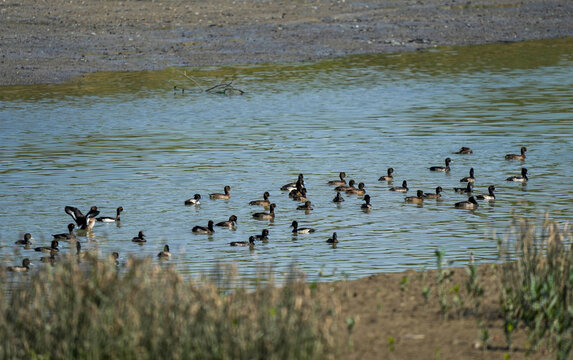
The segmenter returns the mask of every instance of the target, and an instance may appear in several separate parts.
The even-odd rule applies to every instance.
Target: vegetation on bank
[[[153,265],[149,259],[131,259],[119,269],[113,259],[105,260],[88,257],[79,260],[72,256],[45,270],[28,273],[15,289],[7,289],[7,277],[23,275],[0,272],[3,297],[0,302],[0,358],[26,358],[109,358],[113,359],[150,358],[218,358],[310,359],[343,356],[353,353],[353,332],[361,323],[355,323],[351,308],[345,315],[341,310],[346,299],[333,297],[326,287],[309,284],[293,270],[286,283],[278,285],[267,272],[254,286],[240,285],[232,268],[220,266],[217,276],[200,280],[184,279],[175,269]],[[570,229],[567,224],[561,226],[547,218],[539,227],[524,218],[516,218],[505,235],[497,239],[500,263],[491,265],[495,285],[484,286],[477,265],[470,261],[465,279],[457,284],[452,281],[452,269],[444,267],[444,250],[436,251],[437,271],[418,273],[424,278],[422,289],[415,289],[423,301],[438,304],[424,311],[440,310],[435,316],[452,322],[461,317],[474,319],[481,349],[486,353],[490,348],[492,324],[503,326],[508,355],[512,349],[516,332],[527,334],[528,342],[520,347],[525,352],[548,351],[555,359],[568,359],[572,353],[573,303],[573,248]],[[409,278],[405,275],[400,281],[399,292],[411,291]],[[400,346],[392,335],[388,340],[388,351],[394,352]],[[499,300],[484,307],[483,298],[493,295]]]

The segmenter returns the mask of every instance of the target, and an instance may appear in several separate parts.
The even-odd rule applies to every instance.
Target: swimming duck
[[[405,198],[405,202],[418,204],[422,204],[424,199],[424,194],[422,190],[417,190],[417,195],[415,196],[410,196]]]
[[[296,190],[291,191],[291,193],[289,193],[289,198],[290,196],[293,200],[298,201],[304,202],[307,200],[306,195],[307,195],[307,191],[306,188],[302,188],[300,191]]]
[[[441,186],[437,186],[436,189],[435,193],[425,193],[424,196],[425,198],[430,199],[437,199],[441,198],[441,193],[443,190]]]
[[[433,166],[429,168],[430,171],[443,172],[449,172],[450,170],[450,166],[449,166],[451,162],[451,157],[450,159],[449,157],[445,159],[445,166]]]
[[[268,237],[269,233],[268,229],[263,229],[261,235],[255,235],[255,239],[261,241],[265,242],[268,241]]]
[[[293,221],[291,225],[291,227],[293,227],[292,233],[296,234],[300,233],[301,234],[309,234],[315,232],[315,229],[309,228],[300,228],[298,227],[298,223],[297,221]]]
[[[468,209],[477,209],[479,205],[476,200],[472,195],[471,197],[469,197],[467,201],[464,201],[455,203],[455,208]]]
[[[209,235],[214,233],[214,229],[213,227],[214,223],[211,219],[210,221],[209,219],[207,227],[199,226],[195,226],[192,228],[192,232],[198,234],[209,234]]]
[[[25,233],[23,239],[19,240],[16,241],[15,244],[20,245],[30,246],[32,243],[32,238],[30,233]]]
[[[184,204],[189,206],[194,205],[200,205],[201,194],[194,194],[194,197],[189,199],[185,200]]]
[[[526,156],[525,154],[527,150],[526,147],[521,147],[521,154],[509,154],[505,155],[505,159],[508,160],[525,160]]]
[[[345,172],[340,172],[339,174],[340,180],[333,180],[328,182],[328,185],[333,185],[337,186],[346,185],[346,183],[345,176],[346,176]]]
[[[30,268],[31,263],[29,259],[28,258],[24,258],[22,262],[22,266],[14,265],[16,266],[11,266],[7,267],[7,271],[18,272],[25,272],[31,269]]]
[[[333,232],[332,237],[325,241],[328,243],[333,244],[339,243],[338,242],[337,237],[337,233],[335,232]]]
[[[269,192],[264,192],[263,196],[263,200],[257,200],[251,201],[250,200],[249,205],[259,206],[263,206],[266,207],[270,205],[269,196],[270,196]]]
[[[345,201],[343,197],[342,197],[340,192],[337,192],[337,194],[333,200],[333,202],[338,203]]]
[[[335,191],[346,191],[352,189],[354,189],[355,181],[356,180],[350,179],[347,185],[341,185],[334,188]]]
[[[495,187],[494,185],[490,185],[488,188],[488,194],[478,195],[476,197],[477,200],[495,200],[495,195],[494,193]]]
[[[382,181],[392,181],[393,179],[393,175],[394,169],[392,168],[388,168],[387,171],[387,175],[383,176],[382,176],[377,180]]]
[[[60,251],[59,250],[58,248],[59,244],[57,240],[52,240],[51,244],[50,246],[38,247],[35,248],[35,251],[49,253],[53,250],[56,252]]]
[[[255,243],[255,238],[254,236],[250,236],[248,242],[244,241],[238,241],[232,242],[231,241],[230,246],[239,246],[241,247],[248,246],[252,248],[254,247]]]
[[[256,213],[252,214],[253,218],[263,220],[270,220],[274,219],[275,215],[274,208],[275,210],[276,204],[272,203],[270,206],[269,213],[261,212]]]
[[[89,228],[90,224],[89,219],[94,218],[100,213],[96,206],[92,206],[87,214],[85,216],[78,208],[71,206],[65,206],[65,212],[71,216],[79,227],[79,228],[83,230],[88,230],[92,228]],[[90,226],[93,227],[93,221]]]
[[[522,168],[521,171],[521,176],[511,176],[506,179],[507,181],[520,182],[526,182],[528,181],[528,177],[527,175],[528,171],[526,168]]]
[[[297,188],[297,184],[298,184],[302,187],[305,187],[303,174],[302,173],[298,175],[298,178],[296,182],[294,182],[288,183],[282,186],[281,189],[283,191],[289,191],[289,192]]]
[[[346,190],[347,195],[348,194],[363,195],[365,194],[365,188],[364,190],[365,184],[362,182],[360,182],[358,186],[358,188],[354,188]]]
[[[224,189],[224,193],[214,193],[209,195],[210,199],[223,199],[227,200],[230,199],[230,186],[225,186]]]
[[[459,151],[458,151],[453,154],[472,154],[473,152],[471,148],[467,147],[461,147]]]
[[[222,227],[226,227],[231,229],[235,227],[237,221],[237,217],[235,215],[231,215],[228,221],[223,221],[216,224],[214,225],[217,226]]]
[[[454,187],[453,189],[455,192],[462,193],[471,193],[473,184],[468,182],[467,186],[463,188]]]
[[[157,256],[157,257],[162,259],[166,259],[170,258],[172,254],[171,254],[170,250],[169,245],[166,244],[164,247],[163,251],[159,252]]]
[[[366,210],[370,210],[372,209],[372,205],[370,203],[370,199],[371,201],[370,195],[366,194],[363,199],[365,202],[366,203],[361,204],[361,209]]]
[[[146,242],[145,235],[143,231],[139,231],[137,236],[132,238],[132,242],[141,243],[142,243]]]
[[[116,265],[119,265],[119,253],[117,252],[113,252],[109,255],[109,259]]]
[[[395,186],[390,188],[389,191],[403,192],[407,192],[409,189],[407,185],[407,181],[405,179],[402,183],[402,186]]]
[[[304,210],[308,211],[309,210],[313,210],[313,208],[311,203],[312,202],[307,200],[304,204],[297,207],[297,210]]]
[[[64,233],[56,234],[52,235],[54,239],[59,240],[74,240],[77,238],[76,237],[73,231],[75,227],[76,226],[72,223],[71,223],[69,224],[68,225],[68,233]]]
[[[471,168],[469,172],[469,176],[465,177],[461,179],[460,178],[460,182],[475,182],[474,172],[474,168]]]
[[[121,206],[116,209],[116,216],[114,217],[100,217],[96,218],[96,221],[101,222],[107,222],[105,223],[112,222],[119,222],[120,220],[120,213],[124,210]]]

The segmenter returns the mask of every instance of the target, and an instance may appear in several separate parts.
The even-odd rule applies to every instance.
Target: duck
[[[255,239],[261,241],[265,242],[268,241],[269,230],[267,229],[263,229],[260,235],[255,235]]]
[[[268,191],[266,192],[264,192],[262,200],[257,200],[251,201],[250,200],[249,205],[254,206],[262,206],[267,207],[271,204],[270,203],[269,197],[270,195]]]
[[[473,191],[472,188],[473,187],[472,183],[468,182],[467,186],[462,188],[454,187],[453,190],[458,193],[470,193]]]
[[[473,154],[473,152],[471,148],[462,146],[459,151],[453,153],[456,154]]]
[[[436,193],[425,193],[424,196],[425,198],[430,199],[437,199],[441,198],[441,193],[443,190],[441,186],[437,186],[435,192]]]
[[[76,237],[73,231],[75,227],[75,224],[71,223],[67,225],[68,229],[68,233],[64,233],[56,234],[52,235],[54,239],[59,240],[74,240],[77,238]]]
[[[29,259],[27,258],[26,258],[22,260],[22,265],[20,266],[16,265],[7,267],[7,271],[16,272],[25,272],[30,270],[31,263]]]
[[[146,242],[145,235],[143,231],[139,231],[137,236],[132,238],[132,242],[141,243],[142,243]]]
[[[120,220],[120,213],[124,210],[121,206],[116,209],[116,216],[114,217],[100,217],[96,218],[96,221],[100,222],[104,222],[108,223],[113,222],[119,222]]]
[[[346,179],[345,181],[346,173],[344,172],[340,172],[339,175],[340,180],[333,180],[328,182],[328,186],[329,185],[337,186],[346,185]]]
[[[119,265],[119,253],[117,252],[112,252],[109,256],[110,261],[114,263],[115,265]]]
[[[348,194],[363,195],[365,194],[365,188],[364,190],[365,184],[362,182],[360,182],[358,186],[358,188],[354,188],[346,190],[347,195]]]
[[[372,205],[370,203],[371,198],[370,195],[366,194],[363,200],[366,201],[362,204],[361,205],[361,209],[366,210],[370,210],[372,209]]]
[[[451,162],[451,157],[450,159],[449,157],[445,159],[445,166],[433,166],[429,168],[430,171],[441,172],[449,172],[450,170],[450,166],[449,166]]]
[[[494,185],[490,185],[488,188],[488,194],[477,195],[476,198],[478,200],[495,200],[495,196],[494,191],[495,191],[495,187]]]
[[[303,202],[307,201],[307,192],[306,188],[302,188],[300,192],[297,191],[294,195],[292,191],[289,195],[293,200]],[[295,191],[297,190],[292,190]]]
[[[474,172],[474,168],[470,168],[469,175],[470,176],[464,177],[461,180],[460,178],[460,182],[469,182],[474,183],[475,181]]]
[[[334,199],[333,198],[333,202],[338,203],[345,201],[343,197],[342,197],[340,192],[337,192],[337,193]]]
[[[307,234],[314,233],[315,231],[315,229],[311,228],[300,228],[298,227],[298,223],[296,220],[292,222],[291,227],[293,227],[292,233],[297,234]]]
[[[215,193],[209,194],[210,199],[222,199],[226,200],[230,199],[231,195],[230,194],[230,186],[225,186],[224,189],[224,193]]]
[[[231,215],[228,220],[229,221],[223,221],[216,224],[214,225],[217,226],[222,227],[226,227],[231,229],[235,227],[237,220],[237,216],[233,215]]]
[[[259,212],[252,214],[252,217],[256,219],[265,220],[270,220],[274,219],[275,215],[274,208],[275,210],[276,204],[274,203],[272,203],[269,208],[269,212],[267,213],[263,212]]]
[[[17,245],[21,245],[30,246],[32,243],[32,237],[30,233],[25,233],[24,236],[24,238],[16,241],[15,244]]]
[[[214,233],[214,229],[213,227],[214,223],[211,219],[210,221],[209,219],[207,227],[201,226],[195,226],[192,228],[192,232],[198,234],[207,234],[209,235]]]
[[[472,195],[471,197],[469,197],[467,201],[463,201],[455,203],[455,208],[468,209],[477,209],[479,205],[476,200]]]
[[[520,150],[521,153],[519,154],[506,154],[505,157],[506,160],[525,160],[526,156],[525,154],[527,150],[527,149],[524,145]]]
[[[311,203],[312,202],[307,200],[304,204],[297,207],[297,210],[307,210],[305,211],[313,210],[313,208]]]
[[[56,252],[60,251],[59,250],[58,248],[59,244],[57,240],[52,240],[50,246],[38,247],[35,248],[35,251],[49,253],[53,250]]]
[[[521,176],[511,176],[506,179],[506,181],[521,182],[526,182],[528,181],[528,177],[527,175],[528,171],[526,168],[522,168],[521,171]]]
[[[326,239],[326,243],[332,244],[336,244],[338,243],[337,234],[336,232],[333,232],[332,237],[327,240]]]
[[[95,224],[97,218],[91,217],[87,219],[85,228],[81,228],[81,230],[85,230],[87,232],[92,230]]]
[[[230,246],[239,247],[243,247],[248,246],[252,248],[254,247],[255,243],[255,237],[250,235],[248,243],[247,241],[238,241],[230,242]]]
[[[159,252],[157,256],[158,258],[163,259],[167,259],[171,257],[172,255],[170,251],[169,245],[165,244],[164,247],[163,251]]]
[[[382,176],[377,180],[380,181],[392,181],[393,179],[393,175],[394,169],[392,168],[388,168],[387,171],[387,175]]]
[[[395,186],[390,188],[389,191],[403,192],[407,192],[409,189],[407,185],[407,181],[405,179],[402,183],[402,186]]]
[[[200,205],[201,194],[194,194],[193,198],[192,198],[185,200],[184,204],[188,206],[193,206]]]
[[[410,196],[405,198],[405,202],[418,204],[422,204],[424,199],[424,194],[422,190],[417,190],[417,195],[415,196]]]
[[[90,225],[89,219],[94,218],[100,213],[96,206],[92,206],[85,216],[80,210],[75,207],[71,206],[65,206],[65,212],[73,218],[79,228],[83,230],[90,230],[88,228]],[[91,227],[93,227],[93,223],[91,223]]]
[[[297,188],[297,184],[301,186],[301,187],[305,187],[304,181],[304,177],[302,173],[298,175],[297,181],[285,184],[281,188],[282,191],[289,191],[289,192]]]
[[[334,190],[338,192],[339,191],[346,191],[352,189],[354,189],[355,181],[356,180],[350,179],[347,185],[341,185],[334,188]]]

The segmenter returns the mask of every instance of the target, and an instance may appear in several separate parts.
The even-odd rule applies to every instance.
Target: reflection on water
[[[504,231],[513,213],[537,218],[547,211],[561,223],[571,218],[573,180],[573,119],[572,39],[552,41],[442,49],[415,53],[352,57],[312,63],[192,69],[186,71],[205,86],[225,80],[248,92],[245,96],[224,97],[197,92],[195,85],[181,76],[183,69],[170,69],[160,72],[94,74],[65,85],[0,88],[0,175],[0,257],[7,261],[40,255],[13,247],[12,243],[29,231],[40,244],[48,243],[52,234],[64,232],[71,218],[62,211],[65,205],[77,206],[83,211],[96,204],[105,216],[113,216],[118,205],[124,208],[121,224],[98,224],[87,237],[80,237],[84,249],[97,248],[103,253],[119,251],[124,262],[128,254],[155,256],[168,242],[174,255],[168,262],[189,275],[211,270],[214,262],[238,262],[241,273],[254,275],[258,265],[272,263],[277,272],[286,271],[293,262],[313,277],[322,272],[324,279],[355,278],[378,272],[435,266],[434,249],[445,248],[447,259],[462,266],[471,250],[479,261],[495,261],[496,244],[490,233]],[[453,204],[467,198],[452,191],[473,166],[476,174],[476,193],[487,193],[487,185],[495,185],[498,199],[474,211],[453,209]],[[355,195],[344,195],[346,201],[339,205],[332,203],[335,193],[326,181],[337,179],[339,171],[346,171],[348,179],[364,182],[374,208],[368,214],[359,209],[364,200]],[[294,179],[303,172],[314,210],[307,214],[296,209],[297,204],[278,188]],[[398,185],[406,179],[413,195],[418,188],[430,193],[439,185],[445,189],[442,201],[426,201],[423,206],[404,203],[404,194],[387,191],[390,185]],[[264,209],[247,205],[249,201],[261,198],[265,190],[277,205],[274,222],[253,220],[251,214]],[[237,230],[217,229],[212,236],[191,234],[191,227],[226,220],[233,214],[238,216]],[[270,229],[269,243],[257,244],[255,250],[229,247],[230,241],[244,241],[264,228]],[[527,185],[505,182],[507,176],[518,175],[522,166],[528,167],[531,180]],[[430,173],[428,166],[442,165],[445,157],[452,156],[451,173]],[[517,153],[522,145],[528,148],[526,161],[504,161],[505,153]],[[317,230],[314,234],[292,236],[291,221]],[[225,185],[231,185],[231,200],[209,200],[208,193],[221,192]],[[395,169],[393,184],[376,181],[390,166]],[[202,195],[200,207],[185,207],[182,202],[197,193]],[[143,229],[149,241],[141,247],[130,240]],[[340,242],[335,250],[325,242],[336,230]],[[461,146],[471,146],[474,155],[453,155]],[[184,94],[172,91],[175,85],[188,88]]]

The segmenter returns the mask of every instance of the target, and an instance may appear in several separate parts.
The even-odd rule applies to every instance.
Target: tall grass
[[[0,302],[0,357],[8,359],[59,359],[63,358],[84,359],[291,359],[311,359],[327,357],[334,345],[333,332],[337,311],[318,305],[325,302],[315,300],[316,296],[302,278],[297,277],[280,287],[272,280],[262,281],[253,288],[239,287],[225,292],[211,281],[185,280],[177,271],[153,266],[149,259],[141,260],[131,259],[120,273],[113,262],[91,258],[79,264],[75,259],[63,261],[47,271],[38,271],[14,291],[1,290],[4,297]],[[219,283],[233,284],[233,273],[222,270],[218,277]],[[21,276],[3,273],[0,277]]]

